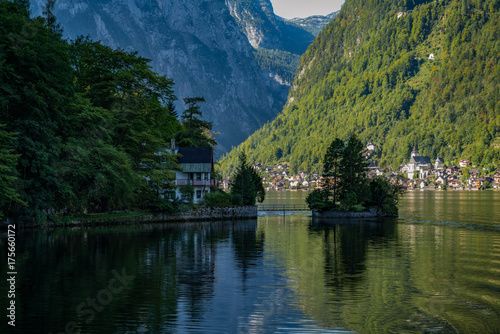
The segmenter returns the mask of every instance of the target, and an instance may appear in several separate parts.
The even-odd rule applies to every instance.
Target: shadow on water
[[[396,241],[397,237],[396,230],[397,220],[393,218],[376,218],[366,219],[338,218],[334,219],[316,218],[312,218],[309,228],[309,233],[320,235],[324,241],[325,272],[326,284],[333,287],[348,284],[355,284],[362,278],[362,274],[366,268],[365,260],[367,253],[369,247],[382,247],[388,244],[388,241]]]
[[[243,276],[249,267],[255,266],[261,258],[264,239],[263,234],[256,234],[257,219],[243,221],[172,224],[159,224],[98,228],[82,228],[30,231],[25,231],[17,236],[16,259],[17,278],[16,287],[16,328],[7,328],[4,321],[0,326],[0,332],[27,333],[55,333],[66,332],[66,326],[86,333],[147,332],[169,332],[175,330],[176,324],[180,321],[194,324],[202,320],[210,300],[214,295],[214,286],[216,279],[216,262],[219,246],[227,244],[234,248],[235,260]],[[4,306],[8,289],[2,284],[0,291]],[[6,244],[0,240],[0,256],[6,257]],[[4,261],[0,267],[3,272],[8,272]],[[188,319],[179,319],[180,313]]]

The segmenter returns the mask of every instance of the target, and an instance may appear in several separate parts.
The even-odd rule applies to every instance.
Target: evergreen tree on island
[[[324,158],[323,179],[322,187],[311,192],[306,199],[310,209],[314,211],[362,211],[368,208],[373,208],[382,214],[397,215],[397,203],[403,192],[402,187],[398,184],[393,184],[383,177],[377,177],[370,180],[367,176],[367,162],[363,154],[364,146],[354,133],[345,144],[340,138],[334,139],[328,148]]]

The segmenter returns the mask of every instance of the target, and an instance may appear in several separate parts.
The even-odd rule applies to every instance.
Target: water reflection
[[[60,229],[52,231],[26,231],[18,235],[17,260],[18,279],[16,287],[17,325],[13,332],[4,321],[0,325],[0,332],[37,333],[61,333],[69,322],[84,333],[274,333],[350,332],[365,333],[496,333],[500,332],[500,233],[489,223],[474,224],[451,209],[448,195],[437,194],[435,199],[421,196],[404,199],[403,217],[398,219],[352,220],[315,220],[304,214],[262,216],[257,220],[184,224],[165,224],[101,228]],[[5,258],[7,248],[3,237],[0,241],[0,256]],[[0,285],[2,306],[6,302],[7,286]],[[115,271],[131,278],[124,283],[116,279]],[[475,209],[469,209],[468,216],[484,220]],[[449,223],[441,223],[430,209],[437,211]],[[451,195],[457,203],[462,203],[464,195]],[[465,226],[488,226],[493,228],[462,228]],[[7,272],[6,263],[2,262],[0,270]]]

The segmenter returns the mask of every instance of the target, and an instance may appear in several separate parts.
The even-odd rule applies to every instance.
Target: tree
[[[200,108],[199,103],[206,100],[202,97],[191,97],[183,99],[187,107],[181,116],[182,124],[182,129],[177,133],[176,140],[180,147],[210,147],[214,148],[217,144],[210,133],[212,129],[212,123],[201,119],[202,115]]]
[[[10,37],[0,40],[0,62],[5,61],[0,72],[1,101],[0,106],[0,123],[6,124],[5,130],[16,135],[13,148],[18,156],[17,173],[18,178],[17,187],[21,200],[27,203],[26,207],[19,205],[13,206],[12,211],[17,211],[28,220],[42,222],[55,210],[62,208],[60,192],[62,186],[54,164],[60,159],[62,139],[59,130],[64,123],[62,115],[73,93],[73,79],[68,54],[68,46],[60,34],[49,29],[42,18],[31,19],[27,17],[26,7],[3,0],[0,4],[0,35]]]
[[[233,181],[231,187],[231,196],[233,204],[238,205],[255,205],[256,201],[263,202],[265,197],[265,191],[262,182],[262,178],[254,168],[247,163],[247,157],[244,151],[239,154],[239,166],[233,178]]]
[[[14,135],[4,130],[5,125],[0,124],[0,220],[3,216],[2,211],[11,203],[23,203],[17,190],[16,189],[16,183],[18,180],[16,176],[16,166],[19,155],[14,153],[13,145]]]
[[[122,175],[107,174],[107,180],[121,181],[121,185],[114,182],[104,183],[116,189],[128,188],[120,194],[127,197],[114,197],[113,206],[118,206],[130,203],[136,198],[139,206],[149,206],[148,201],[156,202],[164,192],[173,187],[171,181],[174,176],[171,171],[176,165],[172,153],[167,150],[171,139],[179,129],[180,125],[172,109],[175,98],[172,88],[173,81],[152,71],[148,59],[137,56],[137,52],[129,52],[119,49],[115,50],[92,40],[88,37],[80,37],[71,43],[71,59],[76,78],[76,91],[84,98],[90,100],[90,105],[82,104],[70,120],[83,127],[86,131],[73,131],[67,136],[77,137],[83,146],[88,142],[100,143],[91,150],[107,147],[106,152],[97,162],[107,165],[117,161],[124,161],[120,167],[115,170]],[[126,154],[120,159],[109,160],[115,155]],[[93,138],[90,140],[78,135],[80,132]],[[81,150],[86,154],[90,150]],[[72,154],[75,159],[80,159]]]
[[[370,198],[366,202],[366,206],[371,206],[377,208],[381,212],[393,214],[397,214],[398,211],[397,204],[400,198],[404,193],[403,187],[399,184],[397,178],[395,183],[391,183],[390,181],[385,178],[381,177],[375,177],[369,181],[369,188]]]
[[[57,23],[56,15],[55,17],[54,10],[56,0],[46,0],[46,2],[44,6],[43,7],[43,13],[46,23],[47,26],[52,33],[61,34],[62,34],[62,30],[60,26],[61,25]],[[19,4],[24,7],[26,6],[22,3]]]
[[[328,148],[324,158],[324,166],[323,170],[324,184],[325,189],[331,191],[332,200],[332,204],[335,206],[340,199],[340,191],[339,191],[341,184],[340,180],[342,173],[342,168],[343,164],[344,154],[345,145],[343,141],[336,137]]]
[[[367,161],[363,154],[364,146],[354,133],[349,139],[342,153],[339,182],[340,196],[343,206],[347,209],[354,205],[363,203],[368,194],[368,190],[366,180]]]
[[[367,162],[364,156],[364,147],[361,142],[357,139],[356,135],[352,135],[349,139],[346,144],[338,138],[334,139],[328,148],[324,158],[323,179],[322,189],[316,189],[307,196],[306,201],[311,209],[316,211],[331,210],[341,210],[345,211],[358,210],[367,206],[375,207],[382,212],[393,214],[397,213],[397,203],[399,198],[402,194],[402,189],[398,182],[391,184],[388,180],[381,178],[376,178],[370,181],[366,174]]]

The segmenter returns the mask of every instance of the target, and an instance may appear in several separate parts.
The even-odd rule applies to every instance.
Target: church
[[[418,178],[425,178],[429,173],[433,166],[432,165],[429,157],[421,156],[419,155],[418,151],[415,146],[411,153],[411,158],[409,162],[401,168],[402,173],[407,173],[409,179],[413,179],[414,175],[418,172]]]

